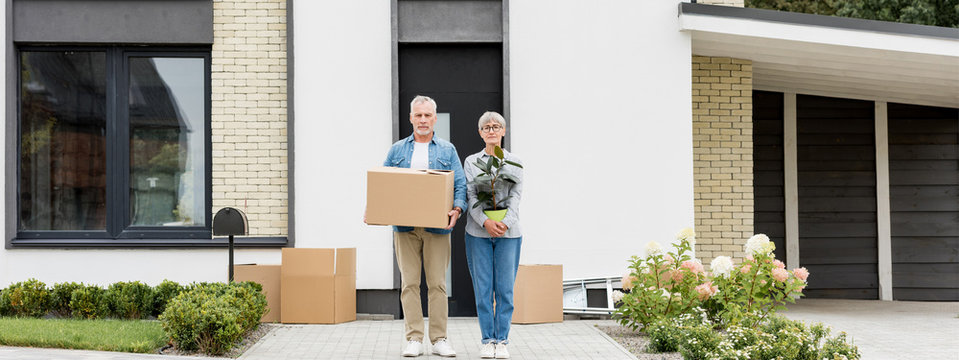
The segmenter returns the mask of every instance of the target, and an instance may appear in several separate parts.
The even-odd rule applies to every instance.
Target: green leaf
[[[487,172],[488,172],[486,162],[483,161],[482,158],[477,158],[475,165],[478,168],[482,171]]]
[[[489,161],[492,165],[492,168],[497,169],[501,167],[502,166],[500,160],[494,157],[490,157]]]
[[[490,193],[486,192],[480,192],[478,193],[477,194],[477,200],[481,202],[490,200],[492,197],[492,195]]]
[[[512,161],[506,160],[502,160],[506,163],[520,168],[522,168],[524,167],[520,164]]]
[[[497,158],[502,159],[504,158],[504,153],[501,147],[497,145],[497,146],[494,147],[494,153]]]
[[[511,175],[503,173],[499,175],[502,179],[503,180],[511,183],[514,184],[518,183],[518,179]]]
[[[492,178],[492,176],[487,174],[477,176],[473,179],[472,183],[476,185],[488,185],[489,183]]]

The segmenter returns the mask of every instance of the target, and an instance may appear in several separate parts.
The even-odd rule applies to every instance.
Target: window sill
[[[228,246],[228,237],[217,237],[204,239],[65,239],[36,239],[14,238],[7,244],[7,249],[46,248],[68,248],[72,249],[83,248],[224,248]],[[279,248],[288,246],[288,237],[236,237],[234,244],[236,248]]]

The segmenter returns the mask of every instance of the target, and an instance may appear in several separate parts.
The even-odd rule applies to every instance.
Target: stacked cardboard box
[[[283,248],[282,253],[281,282],[281,307],[280,318],[283,323],[334,324],[356,320],[356,248],[321,249],[299,248]]]

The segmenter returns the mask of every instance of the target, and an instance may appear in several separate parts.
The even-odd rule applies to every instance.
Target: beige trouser
[[[450,259],[450,234],[436,234],[425,231],[424,228],[418,227],[409,232],[394,232],[395,250],[402,281],[400,296],[404,315],[407,340],[423,341],[424,333],[424,324],[420,292],[421,264],[425,272],[428,289],[428,302],[429,332],[431,343],[446,338],[448,313],[446,281],[446,272]]]

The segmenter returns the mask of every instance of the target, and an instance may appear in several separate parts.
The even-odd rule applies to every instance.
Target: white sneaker
[[[480,357],[484,359],[493,359],[495,355],[495,350],[496,344],[493,342],[489,342],[485,344],[484,344],[480,351]]]
[[[495,358],[498,359],[509,359],[510,357],[509,353],[507,349],[506,344],[502,343],[499,343],[495,345]]]
[[[406,349],[402,352],[402,356],[407,357],[415,357],[419,356],[423,354],[422,348],[422,344],[420,341],[410,340],[407,345]]]
[[[432,353],[444,357],[455,357],[456,353],[446,339],[441,339],[432,345]]]

